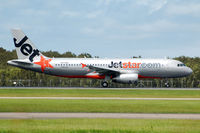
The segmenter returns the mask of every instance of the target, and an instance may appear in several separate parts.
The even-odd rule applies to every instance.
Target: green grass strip
[[[139,97],[146,98],[144,97],[153,98],[200,98],[200,90],[148,90],[150,89],[144,90],[134,89],[128,90],[104,89],[68,89],[70,90],[64,89],[0,89],[0,97],[7,97],[5,96],[12,97],[30,97],[28,96],[37,97]]]
[[[56,119],[38,120],[28,119],[30,120],[16,119],[14,120],[0,120],[0,133],[199,133],[200,131],[200,120],[180,120],[172,119],[165,120],[137,119]]]
[[[36,99],[25,99],[27,100],[19,99],[1,99],[0,102],[0,112],[103,112],[134,113],[200,113],[200,101],[187,101],[182,100],[178,101],[174,100],[124,100],[58,100]]]

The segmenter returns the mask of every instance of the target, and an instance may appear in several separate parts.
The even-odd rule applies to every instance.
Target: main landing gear
[[[169,88],[170,86],[168,82],[166,82],[165,85],[166,88]]]
[[[102,87],[107,88],[108,86],[108,82],[106,81],[102,81],[101,83]]]
[[[107,88],[109,86],[108,82],[111,78],[111,76],[107,75],[106,74],[104,81],[101,82],[101,86],[104,88]]]

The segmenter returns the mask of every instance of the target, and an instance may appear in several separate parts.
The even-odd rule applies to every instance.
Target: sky
[[[1,0],[0,9],[0,46],[8,50],[14,49],[13,39],[9,30],[13,28],[21,28],[41,52],[50,50],[62,53],[70,51],[76,54],[89,53],[93,56],[98,56],[104,58],[129,58],[133,56],[141,56],[145,58],[162,58],[169,57],[171,58],[181,56],[200,57],[200,1],[198,0]]]

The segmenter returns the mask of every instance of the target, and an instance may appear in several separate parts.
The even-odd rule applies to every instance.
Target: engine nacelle
[[[129,83],[129,84],[133,83],[138,80],[138,74],[121,74],[118,76],[113,78],[112,80],[113,82],[122,83]]]

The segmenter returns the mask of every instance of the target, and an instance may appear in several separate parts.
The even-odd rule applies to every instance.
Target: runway
[[[200,90],[200,88],[108,88],[92,87],[0,87],[0,89],[71,89],[69,90],[74,89],[80,89],[84,90],[84,89],[88,90],[92,89],[103,90]]]
[[[200,100],[200,98],[129,98],[113,97],[0,97],[0,99],[47,99],[62,100]]]
[[[71,118],[109,118],[134,119],[198,119],[199,121],[200,117],[200,114],[154,114],[136,113],[0,113],[0,119],[54,119]]]

